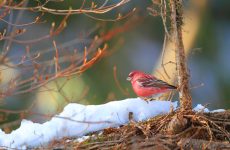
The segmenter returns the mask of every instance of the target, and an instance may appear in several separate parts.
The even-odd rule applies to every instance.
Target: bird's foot
[[[159,97],[153,97],[149,98],[149,101],[158,100],[159,100]]]
[[[149,98],[150,101],[154,100],[158,100],[157,101],[161,100],[163,96],[161,92],[160,94],[156,94]]]
[[[148,103],[149,103],[149,98],[147,97],[140,97],[141,99]]]
[[[139,97],[148,103],[150,101],[157,100],[161,100],[162,96],[162,94],[157,94],[152,96],[146,97]]]

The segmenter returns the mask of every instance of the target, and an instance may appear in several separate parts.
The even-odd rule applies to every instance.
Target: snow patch
[[[223,112],[226,110],[224,109],[219,109],[211,111],[207,108],[200,104],[199,104],[194,108],[193,109],[194,111],[201,112],[207,112],[205,113],[209,112],[213,113],[218,112]]]
[[[4,133],[0,128],[0,148],[15,148],[26,149],[30,147],[44,146],[47,143],[51,141],[56,139],[60,139],[64,137],[79,137],[76,141],[82,141],[90,137],[86,136],[83,136],[91,132],[99,131],[109,127],[118,127],[125,124],[129,123],[129,113],[132,112],[134,121],[143,121],[155,116],[168,113],[173,107],[174,111],[177,107],[177,102],[163,101],[153,101],[147,102],[139,98],[130,98],[125,100],[117,101],[113,101],[105,104],[99,105],[89,105],[85,106],[80,104],[73,103],[66,106],[62,112],[54,117],[49,121],[42,124],[37,123],[27,120],[22,120],[20,127],[9,134]],[[220,109],[211,111],[199,104],[192,110],[200,112],[221,112],[226,110]]]
[[[169,112],[171,108],[177,108],[177,102],[161,101],[154,101],[146,102],[139,98],[131,98],[125,100],[119,101],[115,101],[100,105],[90,105],[86,106],[79,104],[72,103],[67,105],[64,109],[62,113],[54,117],[49,121],[42,124],[36,123],[26,120],[22,120],[20,127],[9,134],[7,134],[0,130],[0,147],[21,148],[40,146],[51,141],[55,139],[60,139],[64,137],[81,137],[91,132],[95,131],[99,131],[106,128],[111,127],[117,127],[121,125],[127,124],[129,121],[129,113],[132,112],[134,121],[142,121],[160,114],[164,114]]]

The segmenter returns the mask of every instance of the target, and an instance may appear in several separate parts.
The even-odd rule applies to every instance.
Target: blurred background
[[[45,60],[53,60],[55,49],[53,45],[53,40],[55,40],[58,47],[64,51],[63,54],[76,50],[82,55],[85,46],[88,47],[96,36],[101,37],[107,33],[111,33],[115,32],[113,36],[98,46],[102,48],[104,43],[108,44],[107,54],[90,68],[81,74],[69,77],[57,79],[35,90],[30,91],[17,95],[10,95],[1,99],[0,125],[7,131],[8,127],[17,126],[22,118],[28,118],[40,122],[50,118],[42,114],[54,114],[61,111],[66,104],[73,102],[84,104],[101,104],[110,101],[120,100],[132,97],[136,97],[131,88],[130,84],[126,79],[127,75],[133,70],[141,70],[147,73],[156,73],[156,70],[161,70],[160,66],[164,36],[164,29],[161,18],[157,13],[159,13],[159,7],[150,0],[143,1],[131,0],[131,1],[105,14],[78,14],[69,16],[65,27],[61,33],[56,36],[42,40],[23,42],[19,42],[5,39],[0,41],[1,49],[6,48],[7,44],[11,43],[9,51],[5,57],[10,60],[7,64],[19,64],[28,46],[32,52],[37,53],[45,51]],[[230,56],[230,8],[230,1],[226,0],[219,1],[213,0],[195,1],[185,1],[185,17],[186,17],[184,33],[186,34],[184,40],[188,55],[188,63],[191,80],[190,84],[193,100],[193,105],[200,104],[207,105],[211,109],[216,109],[220,108],[227,109],[230,107],[229,96],[230,98],[230,66],[229,62]],[[45,13],[41,17],[43,22],[25,26],[27,32],[21,36],[15,38],[18,40],[26,41],[40,38],[50,32],[52,21],[57,25],[60,24],[65,16]],[[12,67],[3,63],[0,65],[1,71],[1,91],[5,88],[12,79],[22,72],[20,66]],[[38,14],[34,12],[25,11],[22,13],[16,9],[3,19],[9,22],[15,22],[19,19],[20,23],[31,22]],[[75,1],[67,0],[63,2],[49,2],[46,7],[58,9],[78,8],[82,6],[82,1]],[[10,25],[1,20],[0,27],[2,34],[5,28],[9,32],[22,27]],[[34,70],[28,70],[22,78],[26,79],[27,75],[30,76],[34,74]],[[127,16],[120,20],[114,21],[120,13]],[[157,11],[154,17],[150,14],[149,7]],[[164,80],[176,85],[176,81],[168,79],[165,75]],[[25,6],[33,6],[38,3],[31,1]],[[114,0],[109,3],[116,3],[119,1]],[[172,99],[177,101],[177,95]],[[95,0],[95,4],[101,4]],[[42,58],[38,64],[44,61]],[[133,8],[137,8],[133,13]],[[4,55],[4,51],[2,50],[2,56]]]

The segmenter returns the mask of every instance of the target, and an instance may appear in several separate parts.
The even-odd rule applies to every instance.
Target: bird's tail
[[[179,88],[173,85],[170,85],[169,83],[168,88],[171,89],[177,89]]]

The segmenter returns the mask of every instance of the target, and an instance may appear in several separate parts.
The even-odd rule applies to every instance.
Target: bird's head
[[[143,72],[137,70],[135,71],[130,72],[127,78],[128,81],[131,81],[135,78],[144,74]]]

